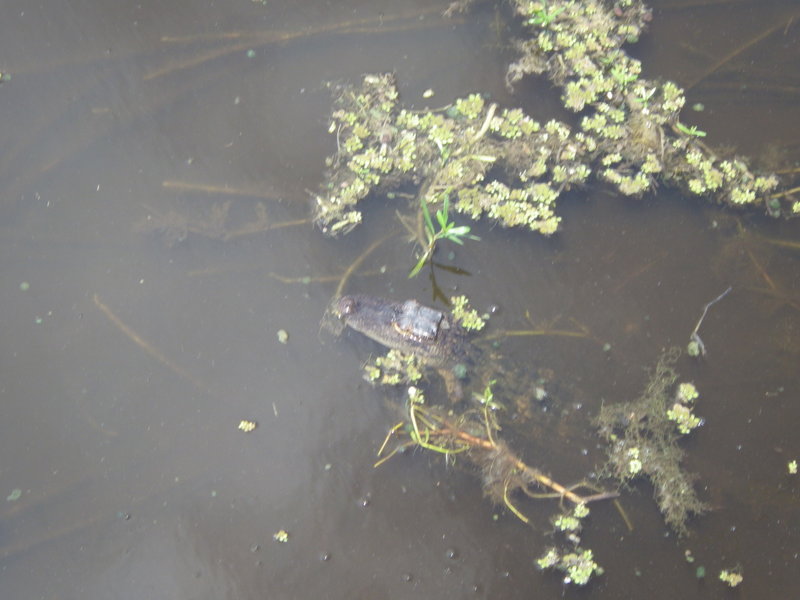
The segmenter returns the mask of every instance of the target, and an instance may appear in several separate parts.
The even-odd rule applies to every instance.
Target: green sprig
[[[421,198],[421,206],[424,220],[427,243],[425,250],[416,265],[409,274],[409,278],[415,277],[432,256],[438,241],[445,239],[462,246],[465,239],[480,240],[480,238],[470,233],[471,229],[469,226],[458,226],[449,219],[449,193],[445,193],[442,207],[435,214],[439,230],[435,226],[430,214],[425,198]]]
[[[687,135],[695,137],[706,137],[707,133],[704,131],[700,130],[694,125],[689,127],[677,121],[676,126],[679,131]]]

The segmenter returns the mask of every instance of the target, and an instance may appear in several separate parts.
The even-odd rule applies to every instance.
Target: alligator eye
[[[349,296],[345,296],[340,299],[338,304],[339,312],[341,316],[346,316],[350,315],[354,313],[356,309],[356,303],[355,299]]]

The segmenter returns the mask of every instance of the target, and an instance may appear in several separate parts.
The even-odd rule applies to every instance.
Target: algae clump
[[[683,423],[671,416],[676,405],[690,410],[687,404],[695,399],[687,384],[675,385],[679,377],[673,366],[680,355],[679,348],[670,348],[660,357],[641,396],[633,401],[603,406],[597,418],[599,433],[608,443],[608,461],[603,469],[604,474],[624,484],[642,476],[648,478],[654,487],[655,498],[667,524],[680,535],[688,533],[686,524],[690,516],[702,514],[708,508],[697,496],[692,482],[694,478],[680,467],[684,452],[677,443],[682,434],[689,433],[693,427],[686,428]]]

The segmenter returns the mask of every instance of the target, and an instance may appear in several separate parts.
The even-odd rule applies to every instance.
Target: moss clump
[[[693,427],[683,431],[681,422],[670,416],[676,405],[687,409],[692,390],[684,384],[675,389],[678,377],[673,366],[680,354],[680,349],[672,348],[661,356],[642,395],[635,401],[603,406],[597,420],[600,435],[608,442],[608,459],[603,472],[623,484],[643,476],[651,481],[655,489],[655,497],[666,523],[681,536],[687,532],[686,522],[690,516],[703,513],[707,507],[698,499],[692,484],[692,477],[680,468],[684,453],[677,444],[681,433],[688,433]]]

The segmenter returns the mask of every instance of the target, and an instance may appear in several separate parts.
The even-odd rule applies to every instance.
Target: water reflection
[[[494,10],[486,7],[452,24],[437,17],[440,6],[428,2],[320,4],[242,2],[220,6],[150,3],[112,7],[90,1],[34,8],[24,1],[7,5],[0,59],[11,78],[3,81],[1,246],[0,443],[3,504],[0,520],[0,596],[9,598],[208,597],[494,598],[561,597],[560,580],[531,566],[544,544],[554,504],[527,503],[533,531],[488,503],[470,469],[411,451],[374,470],[375,452],[394,421],[378,393],[360,380],[359,365],[378,347],[348,335],[320,340],[319,321],[348,266],[394,227],[396,203],[374,200],[364,226],[334,242],[306,225],[309,198],[336,143],[327,135],[328,80],[357,79],[363,72],[396,70],[406,101],[421,107],[423,91],[435,86],[437,102],[478,89],[544,118],[557,111],[558,95],[540,82],[525,82],[512,98],[503,86],[504,49],[497,47]],[[501,306],[490,327],[515,330],[533,323],[577,320],[610,347],[559,337],[507,339],[502,350],[533,369],[549,369],[558,383],[546,413],[535,407],[529,433],[509,440],[531,461],[565,480],[579,481],[604,458],[589,424],[602,403],[636,397],[662,346],[685,343],[703,305],[730,284],[735,290],[703,322],[707,360],[677,365],[702,390],[705,425],[687,444],[689,470],[701,474],[700,493],[715,510],[691,525],[695,535],[680,542],[667,535],[646,485],[624,500],[633,533],[609,505],[595,509],[585,537],[608,574],[586,593],[598,597],[698,597],[706,593],[683,556],[686,548],[715,575],[718,569],[743,562],[746,585],[791,597],[798,532],[786,525],[797,518],[797,483],[785,474],[786,461],[796,457],[798,287],[796,247],[769,241],[797,241],[797,225],[699,207],[665,192],[633,204],[589,190],[563,202],[564,232],[549,240],[478,224],[482,242],[457,249],[453,262],[473,275],[437,271],[440,288],[463,291],[480,307]],[[797,108],[792,83],[796,27],[788,25],[748,53],[757,71],[735,71],[756,93],[731,93],[725,78],[696,87],[700,127],[754,155],[769,141],[780,142],[796,162]],[[734,25],[751,39],[788,13],[787,2],[719,12],[657,5],[655,29],[639,50],[650,71],[679,79],[687,65],[687,21],[703,36]],[[399,235],[378,246],[349,278],[348,291],[427,300],[426,279],[407,281],[413,250]],[[690,51],[725,55],[716,36]],[[144,235],[148,219],[162,219],[164,237]],[[237,429],[242,418],[259,423],[251,434]],[[280,529],[289,533],[286,544],[272,539]],[[781,70],[781,80],[766,79],[765,71]]]

